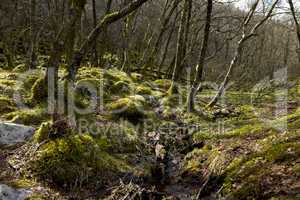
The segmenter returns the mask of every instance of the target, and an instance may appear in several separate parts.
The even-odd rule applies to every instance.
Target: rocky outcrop
[[[0,145],[14,145],[18,143],[21,143],[31,138],[33,135],[35,131],[35,130],[33,127],[16,124],[4,122],[0,122]]]
[[[0,184],[0,199],[3,200],[23,200],[30,196],[31,192],[27,190],[23,189],[15,189],[3,184]]]

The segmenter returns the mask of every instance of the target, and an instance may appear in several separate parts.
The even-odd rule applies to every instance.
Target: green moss
[[[264,153],[265,157],[268,161],[277,162],[283,162],[283,161],[295,159],[300,157],[300,143],[298,142],[286,142],[288,143],[283,143],[273,144],[267,149],[266,149]]]
[[[100,80],[95,78],[86,78],[76,82],[76,89],[74,95],[74,101],[75,105],[79,108],[85,108],[89,106],[92,99],[92,98],[95,99],[100,98],[100,89],[101,85],[102,84]],[[102,98],[105,98],[109,95],[105,92],[103,93],[101,93],[102,96],[103,94]]]
[[[9,98],[5,96],[0,96],[0,113],[2,114],[14,111],[16,110],[15,106],[16,106],[12,99]]]
[[[224,189],[222,191],[228,198],[233,199],[248,199],[259,198],[263,196],[262,189],[260,183],[264,174],[268,170],[264,164],[265,162],[262,157],[257,157],[248,161],[247,161],[242,164],[243,158],[238,160],[234,160],[234,162],[229,169],[223,185]]]
[[[104,57],[102,57],[106,64],[107,65],[110,67],[117,67],[121,65],[121,64],[120,60],[116,54],[112,54],[112,53],[107,52],[102,56]]]
[[[41,194],[35,193],[32,194],[28,197],[24,199],[27,200],[44,200],[49,199]]]
[[[41,124],[39,128],[36,132],[34,136],[34,141],[38,143],[40,143],[46,140],[49,136],[49,132],[51,128],[52,124],[49,122],[45,122]]]
[[[225,171],[225,173],[229,173],[236,170],[242,165],[245,160],[245,157],[243,156],[235,158],[234,158],[226,168]]]
[[[141,75],[143,74],[135,73],[131,73],[130,76],[132,80],[136,82],[141,81],[142,81],[143,76]]]
[[[27,90],[27,89],[31,89],[34,84],[40,77],[38,74],[34,74],[27,76],[23,83],[23,87]]]
[[[198,132],[193,135],[194,139],[194,140],[198,141],[209,140],[216,138],[218,138],[218,136],[212,132],[205,131],[202,131]]]
[[[146,102],[144,98],[142,96],[136,95],[135,96],[131,96],[126,98],[122,98],[110,104],[108,107],[113,117],[129,119],[128,120],[135,123],[139,121],[144,117],[145,103]]]
[[[91,184],[96,181],[104,183],[110,178],[113,177],[109,175],[117,174],[126,171],[130,168],[124,161],[112,156],[105,152],[107,146],[103,144],[103,140],[97,140],[89,135],[72,135],[67,137],[58,139],[51,141],[42,147],[35,157],[35,158],[31,163],[31,167],[37,176],[44,180],[49,180],[60,186],[67,185],[75,187],[79,187],[84,184]]]
[[[300,177],[300,164],[296,164],[294,167],[294,170],[297,176]]]
[[[0,79],[0,84],[3,85],[10,87],[14,86],[16,82],[14,81],[16,80],[3,79],[1,81]]]
[[[31,95],[29,99],[29,102],[35,104],[40,103],[45,101],[48,95],[48,89],[47,82],[44,77],[36,80],[31,89]]]
[[[136,87],[136,94],[143,95],[151,95],[152,93],[152,89],[149,87],[140,85]]]
[[[40,125],[43,121],[47,120],[49,116],[48,115],[44,109],[40,108],[34,108],[36,109],[24,110],[17,111],[4,115],[3,117],[8,120],[9,120],[14,123],[20,123],[26,125]]]
[[[124,94],[128,94],[130,90],[130,86],[128,82],[124,81],[119,81],[115,82],[110,88],[110,91],[115,94],[119,94],[120,95]]]
[[[104,72],[103,71],[101,68],[89,67],[83,67],[79,68],[79,69],[77,73],[77,80],[88,79],[98,79],[100,80],[103,75]]]
[[[271,124],[274,127],[281,128],[283,126],[287,125],[287,128],[290,130],[296,130],[300,128],[300,110],[299,108],[293,113],[288,115],[272,121]]]
[[[270,169],[274,163],[280,163],[289,162],[296,159],[300,157],[300,144],[296,142],[280,142],[278,143],[268,143],[267,147],[265,147],[263,151],[257,153],[251,154],[248,156],[243,156],[233,159],[230,163],[226,168],[224,172],[225,176],[223,186],[224,188],[222,192],[230,199],[257,199],[266,198],[268,194],[264,194],[262,188],[264,181],[265,177],[269,177],[271,172]]]
[[[105,138],[110,145],[110,147],[107,151],[118,153],[132,153],[136,152],[138,146],[140,146],[140,142],[136,128],[130,123],[125,120],[122,121],[122,120],[117,123],[113,123],[108,126],[110,127],[104,127],[105,130],[101,130],[100,137]]]
[[[13,70],[13,72],[18,72],[19,73],[26,72],[28,70],[28,66],[27,68],[26,64],[20,64],[16,66]]]
[[[257,134],[262,134],[262,132],[264,129],[264,127],[260,124],[256,124],[252,125],[247,125],[240,127],[242,128],[235,129],[232,131],[228,132],[223,135],[219,136],[221,137],[226,138],[238,137],[242,137],[255,136]]]
[[[170,81],[172,80],[166,79],[159,79],[157,80],[156,80],[153,82],[155,86],[161,89],[168,90],[170,87],[172,82]]]
[[[19,179],[15,180],[12,180],[14,181],[8,184],[14,188],[23,189],[28,189],[35,185],[36,184],[32,181],[27,179]]]
[[[112,82],[116,82],[121,81],[128,82],[128,83],[132,82],[131,78],[124,72],[120,71],[116,69],[111,69],[106,71],[105,70],[103,77],[104,75],[104,78]]]
[[[211,145],[207,145],[201,149],[195,149],[191,152],[189,153],[185,156],[184,165],[184,170],[190,174],[197,174],[207,170],[211,171],[214,175],[219,175],[222,170],[224,166],[224,156],[221,151],[220,152],[217,148],[213,148]]]
[[[238,110],[237,108],[238,112],[242,113],[239,116],[239,120],[245,120],[249,119],[256,118],[255,112],[255,108],[253,106],[249,105],[245,105],[238,107]]]

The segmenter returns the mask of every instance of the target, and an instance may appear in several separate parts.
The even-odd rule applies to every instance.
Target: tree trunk
[[[171,95],[176,91],[175,81],[178,79],[179,72],[182,65],[181,65],[183,57],[184,38],[185,30],[185,25],[187,17],[188,5],[189,5],[188,2],[190,0],[184,0],[184,6],[182,11],[180,25],[178,31],[178,36],[176,48],[175,63],[172,76],[172,83],[168,91],[168,94]]]
[[[92,65],[97,67],[98,66],[98,62],[97,47],[97,43],[95,42],[93,46],[93,52]],[[95,28],[97,25],[97,17],[96,8],[96,4],[95,0],[92,0],[92,6],[93,22],[93,27]]]
[[[74,38],[69,37],[75,37],[74,31],[77,23],[80,19],[81,15],[84,5],[83,4],[81,8],[77,7],[77,8],[70,6],[70,12],[69,19],[66,25],[62,27],[62,28],[57,35],[54,40],[52,48],[49,59],[47,63],[47,69],[46,73],[45,80],[48,84],[47,85],[49,86],[48,95],[52,95],[52,99],[48,96],[50,108],[49,112],[52,114],[52,118],[54,122],[59,119],[58,102],[57,103],[58,95],[58,71],[59,63],[63,54],[65,49],[67,50],[67,54],[71,52],[74,46]],[[54,83],[51,85],[49,81]]]
[[[208,44],[210,32],[211,23],[211,19],[213,6],[213,1],[211,0],[207,0],[207,7],[206,22],[204,32],[204,36],[201,49],[200,55],[196,70],[196,75],[189,93],[187,100],[187,110],[190,112],[194,111],[194,99],[197,92],[198,87],[201,83],[203,79],[203,72],[206,55]]]
[[[36,43],[36,31],[37,33],[36,26],[36,0],[30,0],[30,43],[28,61],[28,67],[31,69],[35,68],[36,64],[36,60],[37,60],[35,49]]]
[[[292,0],[288,0],[292,14],[294,20],[296,31],[297,36],[299,45],[297,51],[299,62],[300,64],[300,26],[296,16],[296,14],[293,2]]]

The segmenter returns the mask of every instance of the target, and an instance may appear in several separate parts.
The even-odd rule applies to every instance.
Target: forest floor
[[[163,79],[146,81],[142,74],[132,73],[130,77],[124,72],[83,67],[77,76],[76,85],[89,84],[97,87],[102,84],[102,89],[92,94],[80,88],[75,94],[74,104],[78,107],[84,109],[92,99],[103,100],[89,113],[75,113],[77,129],[71,127],[64,121],[53,124],[47,111],[47,103],[42,85],[43,70],[37,70],[26,77],[22,77],[22,68],[11,71],[0,71],[0,120],[32,126],[37,130],[33,138],[24,144],[0,147],[0,182],[16,188],[27,189],[31,194],[28,199],[105,199],[109,200],[126,199],[300,199],[300,81],[292,81],[284,85],[274,84],[269,87],[263,87],[250,91],[227,91],[220,104],[213,109],[205,110],[208,114],[205,118],[195,113],[187,113],[184,109],[187,91],[182,85],[178,85],[179,95],[170,97],[167,92],[171,82]],[[206,90],[197,96],[197,109],[203,108],[204,103],[213,97],[214,91]],[[19,107],[14,99],[16,93],[23,97],[26,107]]]

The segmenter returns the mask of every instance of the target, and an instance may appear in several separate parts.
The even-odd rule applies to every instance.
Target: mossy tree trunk
[[[63,26],[57,35],[52,45],[52,49],[50,55],[50,57],[46,65],[47,66],[47,70],[45,78],[47,82],[46,86],[54,88],[47,88],[52,90],[48,92],[49,95],[51,91],[53,96],[51,100],[53,102],[47,102],[52,106],[50,111],[52,115],[53,121],[59,120],[59,114],[57,102],[58,96],[58,70],[60,61],[63,54],[65,51],[67,54],[67,62],[72,62],[71,59],[68,61],[68,56],[73,53],[74,45],[75,41],[74,37],[77,36],[74,34],[76,29],[75,28],[77,23],[80,19],[82,11],[85,5],[85,1],[84,3],[79,5],[74,5],[71,1],[69,6],[70,12],[69,19],[65,26]],[[50,80],[54,82],[52,86],[49,81]]]

